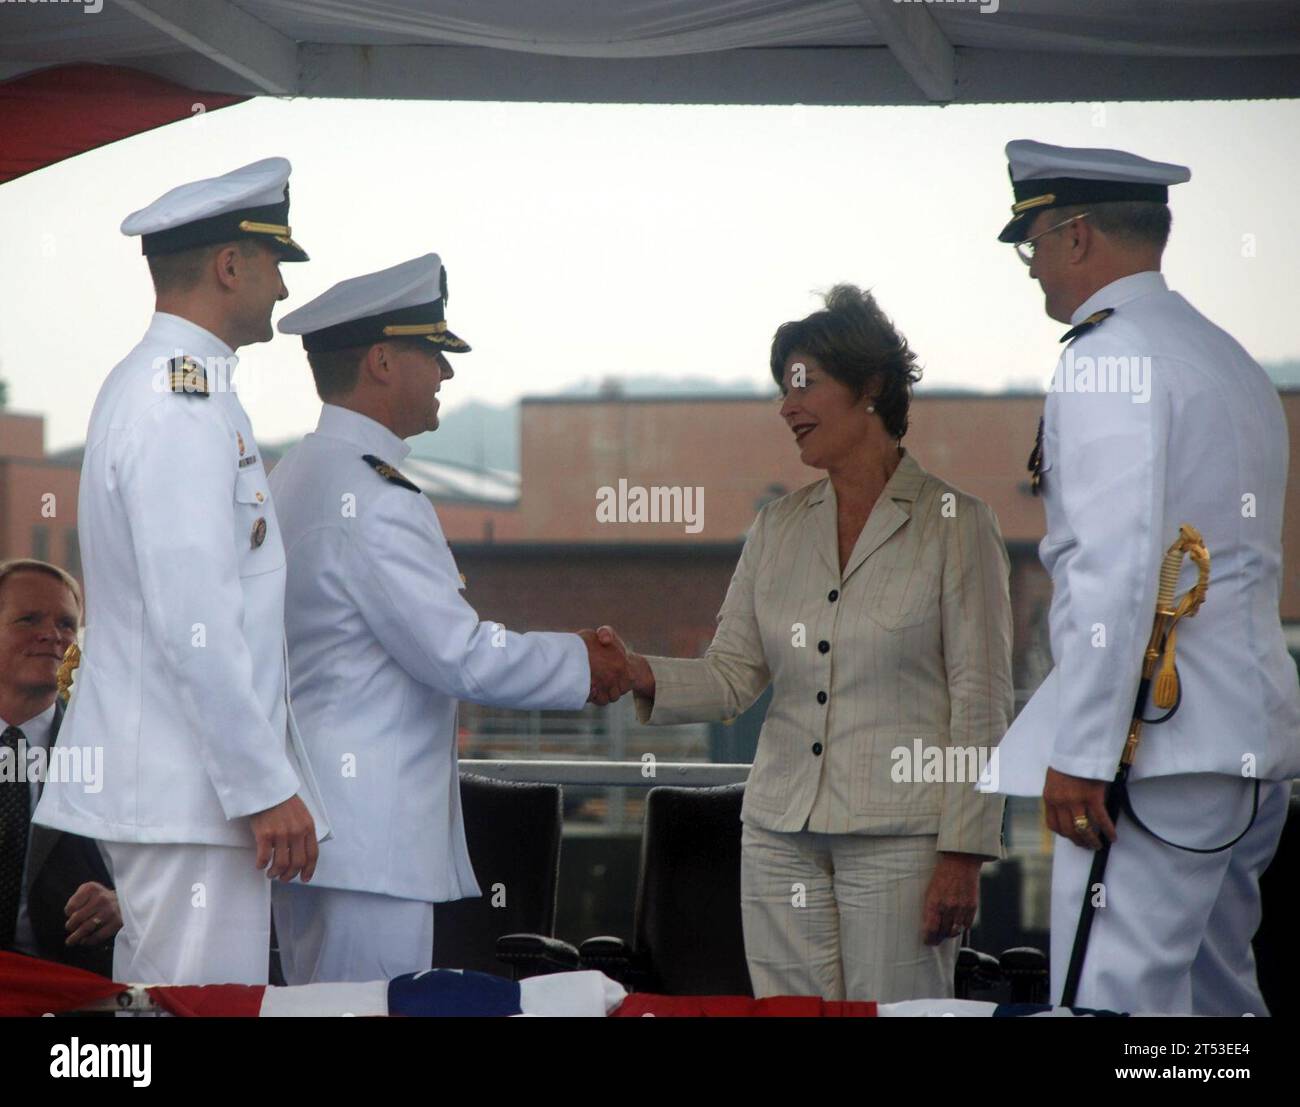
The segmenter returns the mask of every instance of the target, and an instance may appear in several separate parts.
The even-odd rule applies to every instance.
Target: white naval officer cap
[[[406,337],[422,338],[445,352],[468,352],[471,346],[446,328],[445,307],[448,298],[446,271],[438,255],[430,253],[380,271],[344,280],[278,322],[280,333],[300,335],[307,353],[371,345],[389,338]]]
[[[1124,151],[1096,148],[1069,148],[1022,139],[1009,142],[1005,149],[1016,202],[1012,206],[1013,217],[998,236],[1001,242],[1019,242],[1027,236],[1027,229],[1038,211],[1081,204],[1120,201],[1143,201],[1168,203],[1168,185],[1189,181],[1191,170],[1183,165],[1153,161]]]
[[[142,253],[147,256],[170,254],[200,246],[224,243],[246,238],[266,242],[285,261],[307,261],[309,256],[292,238],[288,219],[290,162],[282,157],[266,158],[216,177],[180,185],[126,218],[120,227],[123,235],[142,235]]]

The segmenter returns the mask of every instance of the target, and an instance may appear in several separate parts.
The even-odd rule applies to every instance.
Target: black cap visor
[[[142,253],[146,256],[157,256],[176,253],[204,246],[248,239],[262,242],[278,253],[282,261],[300,262],[309,260],[308,254],[292,239],[288,219],[289,202],[285,199],[279,203],[229,212],[142,236]]]
[[[1004,227],[997,238],[1002,242],[1013,243],[1023,241],[1028,235],[1028,229],[1039,211],[1091,203],[1127,201],[1168,202],[1168,186],[1161,184],[1069,178],[1054,178],[1013,182],[1016,203],[1012,207],[1013,217]]]
[[[427,303],[388,311],[338,324],[302,335],[304,349],[309,353],[313,352],[371,345],[395,338],[424,339],[447,352],[468,352],[471,348],[463,339],[448,330],[444,318],[443,300],[438,299]]]

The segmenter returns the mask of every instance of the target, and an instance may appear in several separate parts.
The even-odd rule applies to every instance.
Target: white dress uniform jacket
[[[224,342],[184,318],[157,312],[142,342],[108,375],[92,412],[80,481],[78,522],[87,596],[85,644],[60,742],[104,748],[103,787],[95,793],[76,783],[50,781],[34,817],[38,823],[98,839],[134,843],[189,843],[253,847],[247,817],[300,794],[314,817],[319,836],[329,831],[288,702],[283,617],[285,562],[279,527],[251,425],[228,379],[238,359]],[[175,393],[169,385],[169,361],[184,355],[206,366],[209,395]]]
[[[1184,522],[1200,529],[1212,559],[1208,597],[1197,616],[1178,624],[1177,660],[1182,686],[1182,705],[1170,721],[1144,729],[1131,780],[1201,772],[1279,780],[1300,775],[1300,688],[1279,620],[1282,521],[1289,440],[1277,389],[1241,345],[1168,288],[1159,272],[1144,272],[1120,279],[1099,290],[1073,313],[1075,325],[1103,308],[1115,313],[1071,343],[1060,361],[1045,408],[1041,481],[1048,528],[1039,555],[1054,583],[1049,628],[1054,668],[1001,741],[1001,791],[1027,795],[1041,794],[1047,765],[1072,776],[1110,780],[1115,773],[1134,705],[1143,653],[1151,630],[1160,562]],[[1129,389],[1104,391],[1108,377],[1119,381],[1127,368]],[[1179,584],[1179,595],[1196,579],[1189,561]]]
[[[480,894],[468,856],[460,804],[456,741],[456,699],[528,709],[578,709],[585,703],[591,686],[586,647],[576,635],[542,632],[515,634],[480,619],[459,592],[464,586],[431,502],[421,493],[384,477],[363,459],[367,454],[397,466],[410,448],[380,423],[345,408],[325,404],[316,430],[286,454],[271,474],[288,554],[287,624],[294,703],[311,758],[337,829],[336,839],[322,850],[313,886],[364,891],[435,903]]]

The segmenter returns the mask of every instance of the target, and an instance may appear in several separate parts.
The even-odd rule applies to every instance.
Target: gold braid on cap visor
[[[388,325],[383,328],[383,334],[388,337],[401,336],[414,336],[436,334],[441,334],[447,330],[447,324],[444,320],[437,323]]]
[[[248,220],[242,220],[239,225],[239,230],[249,233],[270,235],[283,245],[291,245],[301,250],[292,239],[291,227],[286,224],[275,224],[265,223]]]
[[[1040,195],[1014,203],[1011,207],[1013,214],[1018,215],[1028,210],[1056,202],[1056,196],[1053,192]]]

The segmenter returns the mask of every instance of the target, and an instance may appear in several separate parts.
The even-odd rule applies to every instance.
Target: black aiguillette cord
[[[1185,852],[1207,855],[1225,851],[1240,842],[1253,826],[1258,815],[1261,780],[1255,777],[1252,811],[1246,827],[1235,837],[1223,845],[1211,848],[1200,848],[1182,845],[1165,838],[1154,831],[1137,815],[1133,807],[1126,782],[1121,785],[1121,804],[1124,811],[1139,828],[1163,844]],[[1145,725],[1156,725],[1165,722],[1170,719],[1181,706],[1182,698],[1182,683],[1180,678],[1177,684],[1177,695],[1174,705],[1163,715],[1154,719],[1142,719]],[[1178,668],[1175,664],[1175,676]]]

